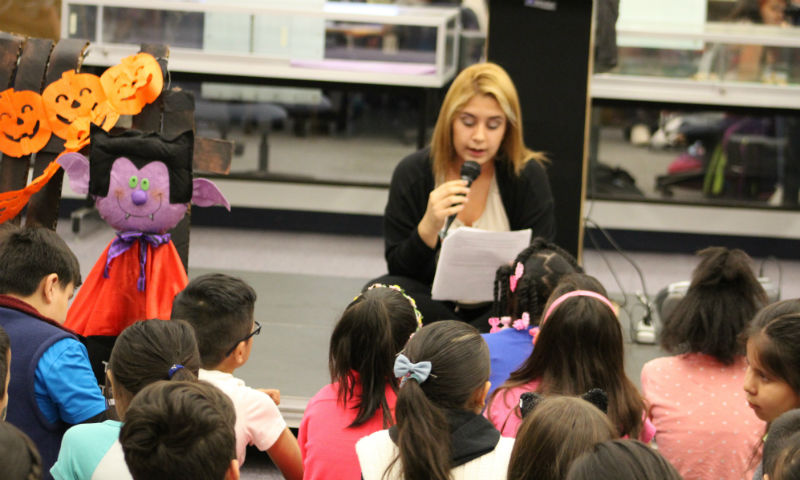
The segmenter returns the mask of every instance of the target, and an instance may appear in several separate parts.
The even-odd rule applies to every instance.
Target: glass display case
[[[592,98],[690,103],[708,105],[721,105],[784,108],[800,109],[800,28],[736,23],[705,23],[699,31],[638,28],[618,29],[619,45],[618,66],[611,72],[593,75],[591,85]]]
[[[590,87],[593,103],[588,198],[603,200],[703,206],[784,209],[797,209],[800,174],[800,28],[746,23],[703,22],[700,26],[686,28],[625,25],[618,30],[619,46],[618,65],[613,70],[593,75]],[[642,226],[625,225],[623,220],[608,218],[620,228],[636,229]]]
[[[136,51],[141,43],[164,43],[170,45],[170,70],[184,72],[342,82],[429,87],[441,87],[455,74],[459,57],[458,51],[460,28],[458,8],[416,7],[309,0],[279,1],[211,1],[203,2],[148,0],[65,0],[62,5],[62,36],[91,40],[92,48],[85,62],[89,65],[112,65],[121,58]]]

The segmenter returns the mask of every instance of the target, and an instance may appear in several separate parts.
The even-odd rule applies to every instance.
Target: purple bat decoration
[[[97,209],[103,219],[117,231],[126,232],[135,231],[153,233],[163,233],[176,225],[184,216],[188,207],[188,203],[170,203],[170,181],[167,167],[162,161],[152,161],[138,169],[127,157],[120,156],[112,163],[108,192],[108,196],[95,196]],[[85,194],[89,192],[90,160],[80,153],[64,153],[57,160],[67,173],[71,187],[75,192]],[[194,178],[192,182],[192,196],[191,203],[202,207],[218,205],[230,210],[229,203],[215,184],[207,179]]]

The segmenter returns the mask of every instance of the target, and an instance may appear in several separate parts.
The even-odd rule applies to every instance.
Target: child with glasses
[[[250,357],[254,335],[260,333],[260,325],[254,321],[254,308],[256,294],[252,287],[240,279],[222,274],[206,274],[193,279],[174,299],[171,318],[187,320],[195,329],[201,360],[199,378],[216,386],[230,397],[236,411],[236,446],[238,462],[243,465],[247,445],[253,445],[261,451],[265,451],[288,480],[303,479],[303,464],[297,441],[288,428],[273,398],[265,391],[249,387],[240,379],[234,376],[235,370],[243,366]]]

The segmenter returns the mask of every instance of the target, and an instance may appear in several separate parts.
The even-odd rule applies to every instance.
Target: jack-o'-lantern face
[[[108,131],[116,124],[119,114],[111,106],[107,100],[99,78],[95,75],[84,73],[77,74],[73,69],[63,73],[62,77],[45,88],[42,96],[53,133],[59,137],[65,140],[65,148],[70,151],[76,151],[89,143],[89,124],[93,123]]]
[[[107,69],[101,76],[101,82],[109,102],[119,114],[134,115],[139,113],[145,104],[153,102],[161,93],[163,86],[163,78],[161,69],[156,59],[151,55],[142,53],[124,58],[119,64]]]
[[[0,93],[0,151],[7,155],[14,157],[21,157],[38,151],[46,145],[51,135],[51,129],[43,105],[42,98],[38,93],[26,90],[18,91],[8,89]]]

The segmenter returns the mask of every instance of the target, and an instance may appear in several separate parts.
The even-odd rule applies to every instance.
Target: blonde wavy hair
[[[433,160],[433,173],[437,182],[443,181],[448,166],[456,161],[456,154],[452,141],[452,127],[455,116],[471,99],[478,95],[488,95],[495,99],[506,116],[507,124],[505,134],[499,151],[505,155],[497,155],[512,165],[514,172],[518,174],[529,160],[533,159],[540,162],[548,161],[543,153],[530,150],[524,144],[521,111],[517,91],[511,79],[503,68],[496,64],[487,62],[473,65],[465,69],[455,78],[444,99],[433,133],[431,144],[431,156]]]

